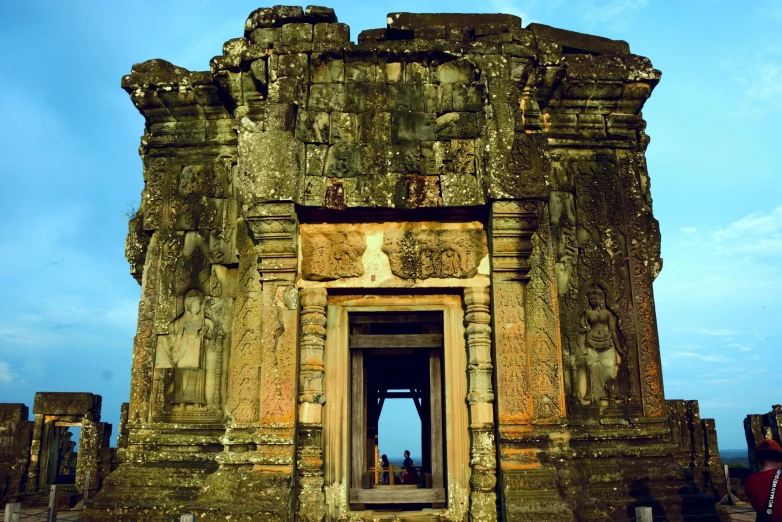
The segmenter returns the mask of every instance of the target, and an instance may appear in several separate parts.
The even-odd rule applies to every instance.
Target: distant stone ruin
[[[40,392],[35,395],[33,410],[35,421],[28,420],[29,408],[23,404],[0,403],[0,506],[10,501],[28,500],[34,492],[49,492],[49,487],[54,484],[62,485],[66,494],[70,491],[74,497],[84,494],[88,472],[90,477],[90,489],[95,490],[99,489],[104,478],[114,469],[116,462],[116,449],[110,448],[111,424],[100,422],[102,396],[89,393]],[[81,428],[77,451],[76,441],[72,439],[71,428]]]
[[[782,444],[782,439],[780,427],[782,427],[782,405],[777,404],[772,406],[772,410],[765,414],[753,414],[747,415],[744,421],[744,428],[748,451],[748,459],[750,467],[752,471],[759,471],[759,464],[756,459],[756,451],[757,444],[766,438],[770,438]]]
[[[181,513],[195,513],[200,521],[330,521],[345,520],[496,521],[619,521],[634,517],[634,506],[653,506],[654,516],[715,515],[714,501],[725,493],[713,421],[700,419],[695,401],[665,401],[652,284],[662,265],[658,224],[654,217],[644,153],[649,142],[640,110],[661,77],[648,59],[632,54],[627,43],[531,23],[524,29],[518,16],[502,15],[391,13],[384,28],[361,32],[355,44],[331,8],[278,6],[251,12],[242,37],[227,41],[207,72],[192,72],[160,59],[137,64],[121,83],[146,121],[140,149],[145,187],[125,245],[132,273],[142,286],[126,437],[120,465],[84,512],[84,520],[176,520]],[[378,421],[386,398],[414,399],[423,429],[419,484],[383,484]]]

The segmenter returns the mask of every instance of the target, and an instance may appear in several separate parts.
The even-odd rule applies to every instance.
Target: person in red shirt
[[[749,476],[745,483],[745,492],[757,514],[756,521],[782,522],[782,478],[782,447],[775,441],[771,439],[764,439],[756,446],[756,459],[760,467],[760,471]]]

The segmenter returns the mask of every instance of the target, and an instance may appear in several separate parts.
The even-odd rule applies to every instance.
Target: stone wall
[[[465,463],[439,517],[446,520],[622,520],[636,504],[653,501],[659,512],[681,513],[683,497],[697,501],[715,489],[714,466],[719,465],[713,423],[699,421],[694,403],[665,405],[651,282],[661,269],[659,228],[654,218],[644,154],[649,141],[640,109],[661,77],[648,59],[632,54],[627,43],[534,24],[523,27],[518,16],[391,13],[384,28],[363,31],[355,44],[331,8],[278,6],[251,12],[242,37],[227,41],[206,72],[192,72],[158,59],[135,65],[121,83],[146,121],[141,147],[145,185],[139,210],[130,223],[125,254],[142,289],[121,466],[83,516],[92,521],[118,514],[138,520],[165,520],[186,507],[204,520],[327,520],[377,518],[376,512],[348,506],[347,485],[323,448],[338,448],[326,410],[346,400],[347,388],[323,386],[343,370],[329,366],[330,331],[340,331],[329,311],[350,297],[459,296],[465,334],[449,346],[468,354],[468,362],[453,375],[467,376],[460,394],[444,400],[468,405],[458,438],[466,449],[450,461]]]

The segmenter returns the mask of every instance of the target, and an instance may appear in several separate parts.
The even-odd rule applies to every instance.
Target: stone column
[[[323,382],[324,372],[324,348],[325,350],[327,292],[325,288],[306,288],[301,291],[301,331],[299,369],[297,474],[299,491],[297,511],[299,520],[308,522],[321,521],[325,515],[325,505],[322,442],[323,421],[322,416],[322,406],[325,402]]]
[[[497,521],[496,494],[496,457],[493,410],[494,394],[492,388],[491,333],[490,295],[488,287],[465,288],[464,297],[466,312],[465,318],[468,356],[468,393],[467,398],[470,414],[470,455],[471,477],[470,507],[471,521]]]

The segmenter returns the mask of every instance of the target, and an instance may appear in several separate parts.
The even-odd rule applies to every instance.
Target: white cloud
[[[732,343],[727,345],[726,344],[725,348],[738,349],[738,351],[746,352],[752,350],[753,346],[737,343]]]
[[[693,329],[689,328],[678,328],[677,331],[700,334],[715,337],[731,337],[740,334],[741,332],[729,329],[722,328],[720,329],[698,328]],[[694,345],[679,345],[680,348],[686,347],[690,349],[692,347],[697,348],[702,345],[692,344]]]
[[[694,331],[705,335],[727,337],[734,336],[740,333],[740,332],[734,330],[726,329],[712,329],[700,328]]]
[[[616,30],[624,30],[634,19],[638,13],[647,7],[649,0],[585,0],[577,4],[577,24],[584,27],[574,29],[580,31],[595,31],[599,33],[608,27],[612,27]],[[545,1],[537,0],[489,0],[493,11],[520,16],[524,25],[540,20],[548,24],[552,24],[551,20],[559,17],[570,15],[574,12],[574,3],[561,0],[549,0]]]
[[[12,372],[9,364],[0,360],[0,386],[9,386],[14,383],[17,377],[15,373]]]
[[[522,10],[517,4],[511,0],[490,0],[490,4],[493,10],[499,13],[516,15],[522,19],[522,24],[526,25],[531,22],[526,11]],[[528,5],[534,6],[537,2],[527,2]]]
[[[765,257],[782,255],[782,205],[767,214],[758,212],[750,214],[722,228],[712,232],[716,255],[722,255],[760,256]],[[782,75],[780,81],[780,97],[782,97]]]
[[[759,13],[761,18],[782,21],[782,3],[778,0],[762,0],[760,4]]]
[[[692,352],[666,352],[663,358],[670,359],[691,359],[715,363],[720,363],[731,362],[723,356],[715,355],[708,355]]]
[[[731,114],[735,117],[743,117],[749,115],[761,115],[782,110],[782,48],[775,46],[769,46],[759,51],[753,58],[742,55],[733,56],[726,59],[722,64],[723,68],[729,69],[731,80],[740,87],[743,94],[743,100],[739,101],[738,110]],[[782,15],[782,8],[778,8],[781,17]]]
[[[594,0],[587,3],[584,7],[583,15],[585,20],[589,22],[591,26],[604,26],[611,25],[620,30],[625,29],[633,20],[638,13],[647,7],[649,1],[645,0]]]

